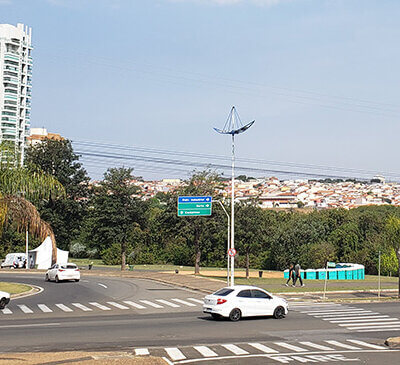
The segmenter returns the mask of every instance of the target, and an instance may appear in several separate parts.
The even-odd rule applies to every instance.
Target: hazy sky
[[[398,121],[400,116],[400,46],[400,1],[394,0],[0,0],[0,23],[25,23],[33,28],[34,60],[32,112],[32,127],[45,127],[70,139],[219,155],[230,155],[230,137],[216,134],[211,127],[222,127],[232,105],[236,106],[243,121],[256,120],[255,126],[237,139],[237,156],[266,160],[342,167],[400,173],[398,164],[400,125]],[[142,163],[135,167],[135,173],[147,177],[173,177],[175,173]],[[92,162],[87,168],[92,176],[100,175],[107,163]]]

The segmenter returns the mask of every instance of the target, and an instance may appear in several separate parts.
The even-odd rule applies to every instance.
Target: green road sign
[[[208,196],[190,196],[188,197],[178,197],[178,216],[210,216],[212,213],[212,197]]]

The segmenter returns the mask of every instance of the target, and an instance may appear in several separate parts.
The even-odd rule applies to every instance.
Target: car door
[[[255,313],[254,315],[264,316],[267,315],[272,315],[274,311],[274,302],[271,296],[267,293],[261,290],[256,289],[252,289],[251,291],[253,299],[253,305]]]
[[[236,299],[238,306],[242,313],[242,316],[251,316],[255,315],[255,310],[253,298],[250,289],[243,289],[237,294]]]

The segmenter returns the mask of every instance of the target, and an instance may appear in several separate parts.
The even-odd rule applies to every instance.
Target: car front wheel
[[[59,278],[57,277],[59,276],[55,276],[55,282],[58,283],[60,282]]]
[[[6,300],[5,298],[1,298],[0,301],[0,310],[5,308],[6,304]]]
[[[241,317],[241,312],[238,308],[234,308],[230,313],[229,315],[229,319],[234,322],[239,321]]]
[[[281,319],[285,317],[285,311],[283,307],[281,306],[280,306],[276,308],[274,312],[274,317],[277,319]]]
[[[49,277],[46,273],[45,280],[46,281],[48,281],[46,282],[50,281]]]

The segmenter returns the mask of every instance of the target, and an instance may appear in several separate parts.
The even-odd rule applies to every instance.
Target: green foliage
[[[381,256],[381,274],[387,276],[391,275],[392,276],[396,274],[398,269],[398,263],[396,255],[394,249],[389,249],[387,253],[383,253]]]

